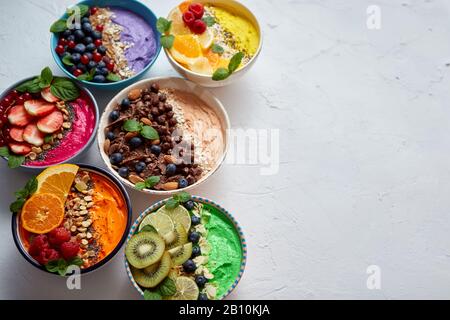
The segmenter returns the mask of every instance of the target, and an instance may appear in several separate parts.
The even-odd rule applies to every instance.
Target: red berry
[[[60,249],[62,256],[67,260],[74,258],[78,253],[80,248],[78,243],[73,241],[69,242],[63,242],[65,243],[61,244]]]
[[[189,4],[188,10],[193,13],[196,19],[201,19],[203,16],[204,12],[204,8],[202,4],[198,3],[194,3],[190,5]]]
[[[97,31],[102,32],[104,28],[103,25],[97,25],[96,28]]]
[[[75,48],[76,44],[74,40],[73,42],[72,40],[67,43],[69,44],[67,44],[70,49],[71,49]]]
[[[185,11],[187,12],[183,13],[183,19],[184,23],[188,26],[190,26],[194,23],[195,19],[195,15],[190,11]]]
[[[22,104],[26,101],[25,100],[23,96],[19,96],[16,100],[16,104]]]
[[[99,62],[101,61],[103,56],[99,53],[98,52],[94,52],[93,55],[93,59],[95,62]]]
[[[42,251],[36,256],[33,257],[42,265],[46,265],[49,261],[57,260],[60,259],[60,254],[54,249],[47,248]]]
[[[96,39],[94,42],[95,46],[98,47],[102,45],[102,40],[100,39]]]
[[[105,55],[104,57],[103,55],[103,61],[107,64],[109,61],[110,63],[110,58],[109,57]]]
[[[1,101],[1,105],[4,107],[6,107],[10,106],[13,101],[11,98],[11,97],[8,96],[6,97]]]
[[[65,38],[60,38],[58,42],[58,44],[63,46],[67,45],[68,42],[67,41]]]
[[[83,75],[83,71],[79,69],[76,69],[73,73],[74,76],[77,77],[81,75],[82,73]]]
[[[19,92],[17,90],[13,90],[9,95],[14,99],[15,99],[19,96]]]
[[[197,34],[201,34],[205,32],[207,27],[206,23],[202,20],[198,19],[199,20],[195,20],[193,24],[190,27],[191,31]]]
[[[91,8],[90,9],[90,14],[93,15],[98,11],[98,8],[97,7],[93,7]]]
[[[25,101],[30,100],[32,97],[30,93],[27,92],[23,94],[22,97],[23,97]]]
[[[29,253],[33,256],[39,255],[39,253],[43,251],[45,249],[49,248],[49,246],[48,239],[46,235],[38,235],[34,237],[32,241],[29,249]]]
[[[106,63],[106,66],[109,71],[113,71],[114,69],[114,62],[112,61],[108,61],[110,62]]]
[[[82,64],[86,64],[85,65],[89,63],[90,60],[88,56],[86,55],[82,55],[80,60]]]
[[[59,45],[55,48],[56,53],[60,54],[64,53],[64,47],[65,46]]]
[[[71,232],[63,227],[58,227],[49,232],[48,235],[49,243],[53,245],[54,246],[58,246],[63,243],[69,241],[71,237]]]

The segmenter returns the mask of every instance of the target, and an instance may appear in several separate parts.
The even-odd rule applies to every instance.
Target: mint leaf
[[[13,202],[10,206],[10,211],[13,213],[18,213],[21,209],[23,206],[25,202],[25,199],[21,198]]]
[[[150,232],[157,233],[157,230],[151,225],[146,225],[138,232]]]
[[[140,132],[141,135],[145,138],[150,140],[154,140],[159,139],[159,135],[157,131],[152,127],[150,126],[143,126]]]
[[[8,158],[8,167],[11,168],[16,168],[21,166],[25,160],[25,157],[23,156],[13,155],[9,155]]]
[[[147,290],[145,290],[144,293],[144,299],[147,300],[162,300],[162,296],[158,292]]]
[[[21,189],[15,192],[14,191],[14,195],[15,195],[17,199],[26,199],[29,195],[29,191],[25,188],[23,189]]]
[[[163,37],[162,35],[160,41],[162,46],[167,49],[168,49],[172,48],[175,37],[172,35],[164,35]]]
[[[160,182],[160,177],[158,176],[151,176],[145,180],[145,181],[146,188],[151,188],[153,187]]]
[[[66,78],[60,77],[56,77],[51,84],[50,89],[52,94],[64,101],[70,101],[74,100],[79,97],[80,93],[79,89],[73,82]]]
[[[170,31],[171,26],[172,22],[162,17],[158,18],[156,25],[158,31],[162,34],[163,34]]]
[[[60,19],[53,23],[50,28],[50,32],[55,33],[59,33],[65,31],[67,28],[67,21],[64,19]]]
[[[214,43],[211,47],[211,51],[215,53],[222,54],[224,53],[224,48],[219,45]]]
[[[140,131],[141,129],[141,125],[138,121],[131,119],[133,120],[127,120],[125,121],[123,126],[124,130],[128,131],[129,132],[133,132]]]
[[[48,144],[49,142],[50,144],[53,140],[53,136],[51,135],[46,135],[44,138],[44,142]]]
[[[71,265],[81,266],[83,265],[83,261],[80,257],[76,256],[78,257],[75,257],[69,261],[68,262],[69,267]]]
[[[191,195],[188,193],[183,191],[183,192],[178,193],[173,196],[174,199],[181,203],[184,203],[190,200],[191,199]]]
[[[238,52],[231,58],[228,67],[228,71],[229,69],[230,74],[234,72],[238,68],[241,63],[244,56],[245,55],[241,52]]]
[[[67,54],[63,56],[62,61],[65,65],[69,66],[73,66],[74,65],[72,61],[71,60],[71,55],[69,54]]]
[[[160,284],[158,289],[162,296],[173,296],[177,291],[175,283],[171,278],[167,277],[166,277],[164,281]]]
[[[58,266],[59,260],[51,260],[53,261],[49,261],[45,266],[46,270],[50,272],[54,273],[58,272]]]
[[[0,156],[7,157],[9,156],[9,148],[5,146],[1,147],[0,148]]]
[[[216,23],[215,19],[211,16],[206,16],[202,18],[202,19],[208,27],[210,27]]]
[[[112,73],[108,73],[108,75],[106,77],[107,80],[113,82],[117,82],[122,80],[121,77],[116,74]]]
[[[41,91],[41,89],[39,85],[40,83],[40,79],[41,78],[37,77],[33,79],[25,82],[20,85],[16,88],[17,91],[22,92],[36,93]]]
[[[212,80],[216,81],[220,81],[225,79],[229,77],[230,73],[227,68],[218,68],[214,73],[212,76]]]
[[[179,202],[173,198],[171,198],[166,202],[165,207],[168,209],[172,209],[176,208],[179,204]]]
[[[146,186],[145,182],[140,182],[136,183],[134,187],[136,188],[134,189],[140,190],[140,191],[146,188]]]
[[[61,276],[65,276],[67,272],[68,265],[66,261],[63,259],[59,259],[58,262],[58,274]]]
[[[37,189],[38,185],[38,181],[36,177],[33,177],[27,182],[24,189],[28,191],[28,195],[32,195]]]
[[[53,75],[51,70],[48,66],[41,71],[40,80],[39,84],[40,88],[44,88],[49,87],[53,80]]]

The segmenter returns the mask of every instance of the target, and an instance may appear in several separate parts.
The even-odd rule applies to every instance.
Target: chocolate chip
[[[144,101],[148,101],[151,100],[151,96],[147,94],[145,95],[144,95],[143,99]]]
[[[177,120],[175,118],[171,118],[169,121],[169,125],[171,126],[175,126],[177,124]]]
[[[158,108],[154,107],[151,109],[151,114],[155,116],[158,116],[159,115],[159,111]]]
[[[168,118],[172,118],[174,116],[174,112],[172,111],[167,112],[166,114]]]
[[[163,124],[166,122],[166,116],[164,115],[162,115],[157,118],[157,122],[162,125]]]
[[[161,102],[165,102],[167,100],[167,96],[163,93],[162,92],[159,96],[159,99]]]
[[[160,88],[158,84],[157,83],[153,83],[151,86],[151,91],[155,93],[158,93]]]

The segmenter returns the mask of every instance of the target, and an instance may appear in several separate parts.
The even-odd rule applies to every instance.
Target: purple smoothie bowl
[[[123,26],[123,31],[121,36],[121,40],[128,41],[134,36],[139,37],[145,29],[151,28],[153,41],[148,45],[147,43],[143,44],[135,43],[135,45],[125,51],[125,56],[129,62],[129,66],[135,71],[135,75],[125,79],[115,82],[106,82],[102,83],[77,79],[65,66],[60,56],[54,51],[58,44],[59,38],[58,34],[52,33],[50,43],[52,55],[56,63],[67,76],[84,84],[91,88],[95,88],[113,90],[119,89],[129,85],[142,77],[145,72],[149,70],[156,60],[161,50],[161,46],[158,32],[156,28],[157,17],[149,8],[140,2],[135,0],[86,0],[78,3],[77,5],[86,5],[90,7],[109,7],[114,12],[116,16],[113,21]],[[143,61],[142,57],[144,50],[148,53],[149,61]],[[69,14],[65,13],[60,19],[67,19]]]

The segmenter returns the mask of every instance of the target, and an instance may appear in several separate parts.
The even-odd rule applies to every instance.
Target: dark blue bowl
[[[129,78],[117,82],[99,83],[81,80],[79,80],[65,68],[59,56],[54,50],[58,42],[58,36],[53,33],[51,34],[50,45],[50,49],[53,57],[56,63],[59,67],[68,77],[81,82],[89,87],[101,89],[116,90],[129,85],[142,77],[145,72],[148,71],[155,62],[160,54],[161,48],[159,33],[156,28],[157,17],[147,6],[136,0],[88,0],[77,3],[90,6],[107,7],[105,6],[114,7],[120,7],[130,11],[144,18],[152,28],[155,35],[157,45],[156,54],[147,66],[137,74]],[[63,19],[68,17],[67,13],[65,13],[59,18]]]

